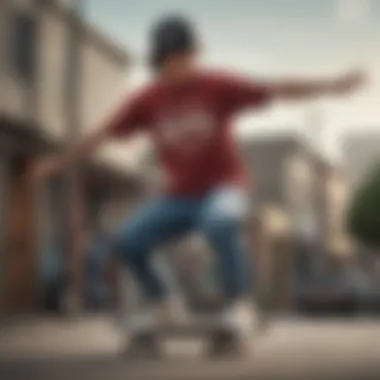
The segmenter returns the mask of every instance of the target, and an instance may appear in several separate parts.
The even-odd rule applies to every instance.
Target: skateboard
[[[223,358],[242,358],[250,355],[251,351],[250,343],[253,341],[254,337],[244,337],[247,339],[242,339],[234,330],[212,320],[197,320],[185,324],[175,325],[157,326],[138,331],[132,332],[127,346],[123,353],[126,358],[164,359],[165,355],[163,344],[165,340],[172,338],[176,339],[199,338],[206,341],[206,348],[203,354],[208,358],[212,359]]]

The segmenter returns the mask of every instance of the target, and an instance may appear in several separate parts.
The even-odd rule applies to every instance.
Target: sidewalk
[[[265,379],[276,378],[280,379],[311,378],[331,378],[335,374],[341,374],[342,378],[349,379],[356,373],[361,379],[365,373],[380,373],[380,322],[366,320],[342,320],[316,321],[287,319],[275,321],[271,330],[256,342],[257,348],[253,360],[235,363],[227,361],[213,362],[187,360],[180,360],[179,356],[159,363],[145,362],[140,364],[127,362],[118,356],[122,335],[111,319],[103,316],[81,318],[76,320],[34,319],[14,323],[0,330],[0,378],[5,380],[42,379],[66,380],[131,379],[163,379],[167,380],[196,379],[219,379],[246,378]],[[185,342],[177,342],[173,351],[183,353],[197,348],[193,345]]]
[[[115,322],[110,318],[106,316],[86,316],[75,318],[56,318],[52,317],[34,318],[17,321],[3,327],[0,331],[0,357],[12,359],[21,358],[66,358],[82,356],[103,355],[109,355],[116,354],[122,340],[121,333],[117,329]]]

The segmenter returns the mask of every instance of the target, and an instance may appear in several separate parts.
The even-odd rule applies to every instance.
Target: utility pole
[[[63,181],[64,189],[63,195],[64,197],[64,206],[62,209],[65,215],[64,234],[62,241],[63,245],[63,260],[66,264],[65,272],[66,276],[66,285],[64,303],[66,311],[70,313],[80,311],[82,304],[83,286],[82,282],[83,274],[83,249],[82,245],[83,223],[83,205],[80,176],[80,168],[76,167],[71,167],[65,172]],[[67,120],[67,133],[66,137],[67,145],[72,145],[78,138],[82,123],[81,106],[83,81],[82,80],[82,56],[83,18],[84,0],[73,0],[69,19],[70,25],[70,30],[67,47],[66,78],[65,100]]]

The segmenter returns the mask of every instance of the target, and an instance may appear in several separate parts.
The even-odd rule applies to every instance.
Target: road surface
[[[168,348],[172,357],[160,362],[147,361],[129,362],[119,356],[121,335],[108,319],[99,317],[68,321],[46,320],[30,320],[5,326],[0,331],[0,380],[7,380],[80,380],[92,379],[122,380],[159,379],[165,380],[216,379],[312,379],[380,379],[380,320],[301,320],[292,319],[275,321],[271,329],[256,341],[256,350],[250,360],[220,361],[210,362],[196,355],[201,348],[198,342],[172,342]]]

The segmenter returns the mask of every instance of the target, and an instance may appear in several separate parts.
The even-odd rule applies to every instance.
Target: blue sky
[[[280,105],[262,114],[244,117],[239,122],[239,132],[244,133],[253,133],[257,131],[292,128],[305,129],[305,123],[311,111],[321,110],[327,131],[322,138],[329,152],[335,154],[340,136],[345,129],[380,126],[380,113],[377,109],[380,99],[380,0],[188,0],[86,0],[87,17],[123,45],[137,58],[138,62],[143,62],[146,49],[146,36],[153,21],[162,14],[179,11],[193,19],[201,32],[204,45],[203,60],[207,63],[220,67],[230,67],[247,74],[269,77],[320,75],[330,75],[352,67],[367,67],[373,77],[373,82],[368,90],[342,102],[330,99],[318,103],[290,106]],[[133,87],[146,80],[147,74],[142,64],[138,64],[126,82]]]

